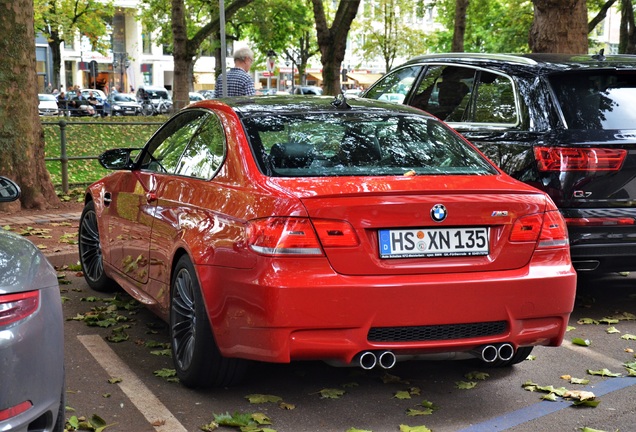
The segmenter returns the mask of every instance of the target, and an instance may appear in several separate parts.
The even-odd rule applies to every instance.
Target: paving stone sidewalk
[[[0,215],[0,226],[10,225],[39,224],[62,222],[70,220],[79,220],[82,212],[68,212],[66,213],[52,213],[32,215],[22,215],[18,216],[12,215],[4,216]]]

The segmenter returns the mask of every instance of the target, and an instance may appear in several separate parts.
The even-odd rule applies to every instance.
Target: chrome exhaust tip
[[[487,363],[491,363],[495,361],[499,358],[498,354],[498,350],[496,346],[492,345],[485,345],[480,347],[475,350],[476,355],[483,361]]]
[[[378,363],[382,368],[386,369],[390,369],[394,367],[396,365],[397,359],[394,353],[390,351],[383,351],[378,357]]]
[[[508,361],[512,359],[515,353],[515,351],[514,346],[509,343],[504,343],[499,346],[497,350],[497,354],[499,359],[504,361]]]
[[[370,351],[366,351],[366,352],[361,353],[359,357],[359,364],[362,369],[367,370],[373,369],[377,364],[377,357],[374,353]]]

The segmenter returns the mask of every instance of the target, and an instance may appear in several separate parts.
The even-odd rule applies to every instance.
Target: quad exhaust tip
[[[508,361],[512,359],[515,353],[515,349],[513,345],[509,343],[503,343],[496,345],[485,345],[480,347],[476,349],[473,353],[483,361],[487,363],[491,363],[497,360]]]
[[[358,359],[359,364],[362,369],[369,370],[379,366],[384,369],[390,369],[394,367],[397,363],[397,359],[395,355],[392,351],[382,351],[378,352],[370,351],[366,351],[359,354]]]

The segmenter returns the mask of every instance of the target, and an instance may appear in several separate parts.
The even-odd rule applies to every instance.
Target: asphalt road
[[[146,310],[138,307],[126,310],[126,302],[113,302],[113,296],[92,292],[81,278],[69,272],[62,287],[64,298],[68,418],[98,415],[109,425],[107,432],[196,431],[213,420],[216,413],[264,413],[271,421],[269,428],[279,432],[347,431],[353,428],[376,432],[400,431],[400,425],[425,426],[434,431],[579,431],[585,427],[607,431],[636,431],[636,377],[628,377],[624,363],[635,361],[636,341],[622,338],[626,335],[636,335],[636,320],[622,320],[615,324],[578,324],[579,319],[590,318],[598,321],[608,316],[626,313],[636,314],[636,275],[625,277],[614,275],[603,278],[579,278],[578,301],[570,323],[575,329],[568,332],[561,348],[536,347],[533,353],[534,358],[508,369],[487,368],[475,361],[415,361],[400,363],[389,371],[378,369],[363,371],[358,368],[338,368],[319,362],[299,362],[288,365],[254,364],[245,383],[237,387],[197,391],[155,375],[155,371],[172,368],[172,359],[162,353],[163,346],[150,346],[168,342],[167,327]],[[570,400],[542,401],[544,393],[528,391],[522,387],[528,380],[540,385],[592,391],[600,403],[595,407],[575,407]],[[110,327],[89,326],[85,315],[98,313],[103,326],[116,316],[116,322]],[[284,402],[250,403],[248,395],[272,395]],[[408,409],[425,411],[424,401],[432,402],[436,408],[429,415],[407,416]],[[588,384],[573,384],[563,379],[563,375],[590,380]],[[622,374],[618,377],[592,375],[587,372],[604,370]],[[584,347],[571,343],[573,338],[588,339],[591,345]],[[472,389],[458,389],[459,382],[477,382]],[[482,380],[465,377],[472,372],[485,372]],[[217,431],[232,431],[238,428],[220,427]],[[323,397],[340,393],[334,390],[345,392],[337,398]],[[611,325],[621,333],[607,333]],[[110,343],[109,339],[128,339]],[[120,292],[117,297],[126,300]]]

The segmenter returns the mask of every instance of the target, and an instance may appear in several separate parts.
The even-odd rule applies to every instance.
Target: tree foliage
[[[353,25],[357,34],[361,34],[358,51],[364,59],[382,58],[385,65],[385,71],[389,71],[397,58],[409,57],[424,52],[422,42],[426,37],[424,31],[413,28],[411,20],[416,17],[422,18],[423,8],[413,8],[413,0],[380,0],[374,3],[366,2],[362,11]]]
[[[469,52],[529,52],[528,34],[533,18],[533,6],[531,0],[470,0],[466,14],[466,26],[464,38],[464,51]],[[426,41],[430,51],[441,52],[452,52],[453,33],[455,16],[456,0],[440,0],[436,3],[439,21],[443,26],[443,30],[433,32]]]
[[[40,33],[46,37],[52,52],[53,68],[52,85],[57,88],[60,83],[61,55],[61,42],[71,45],[77,35],[86,37],[90,42],[93,50],[105,53],[110,47],[110,38],[105,38],[111,31],[110,23],[114,13],[113,0],[34,0],[34,23],[35,31]]]

